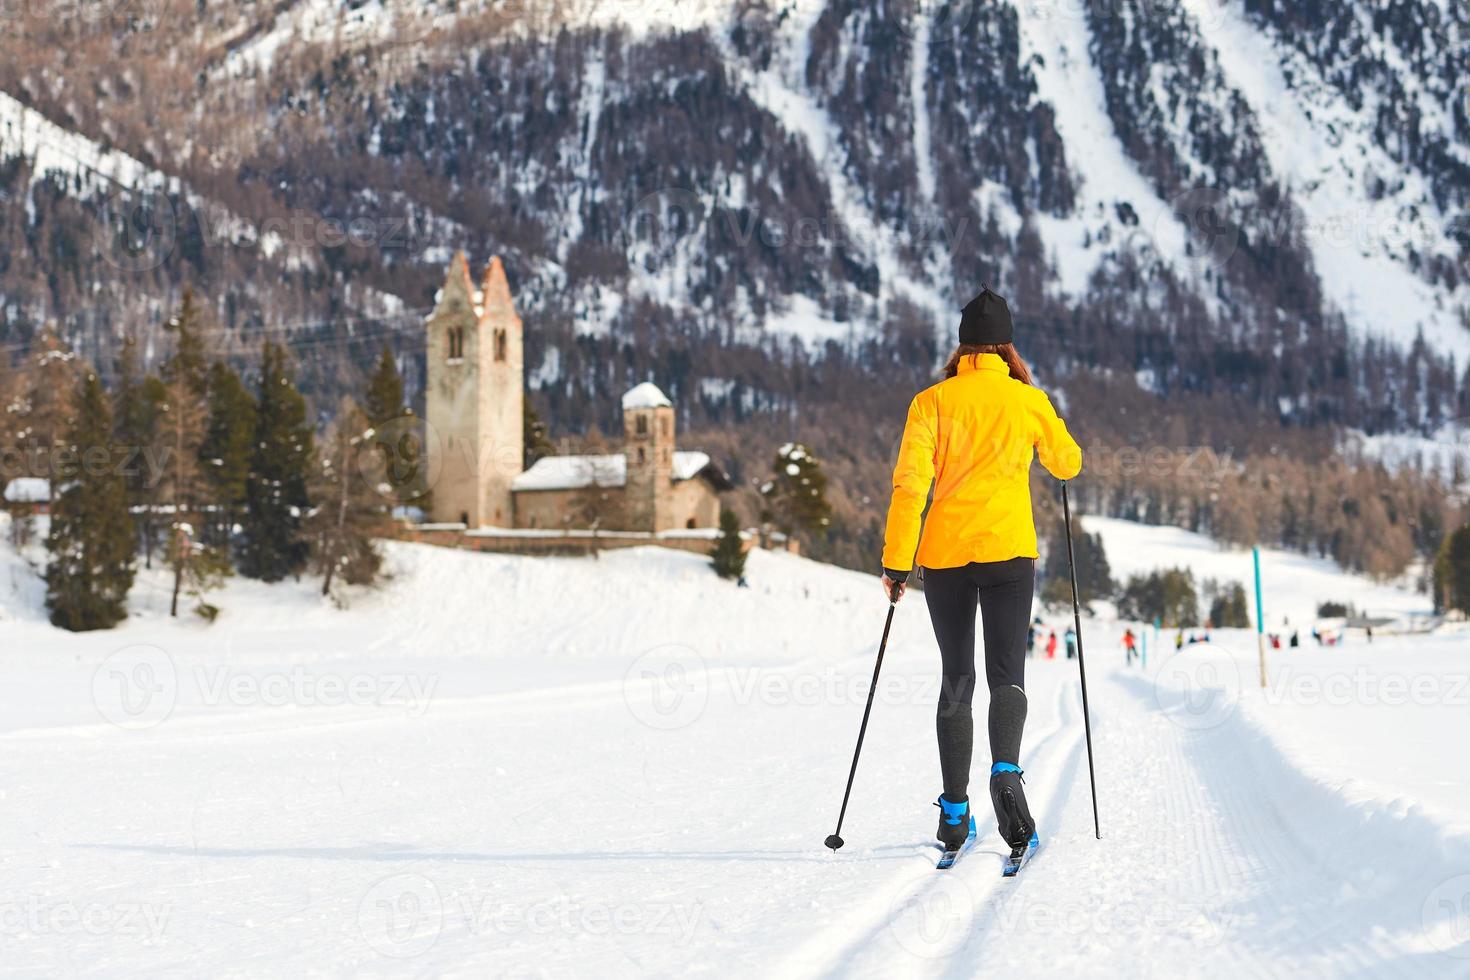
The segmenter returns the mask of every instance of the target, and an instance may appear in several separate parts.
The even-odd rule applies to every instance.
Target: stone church
[[[588,499],[595,485],[601,516],[600,529],[657,532],[718,527],[719,493],[732,485],[705,452],[676,450],[675,410],[671,401],[650,381],[633,387],[622,399],[624,449],[621,453],[545,457],[524,468],[524,381],[523,330],[500,258],[492,258],[476,288],[464,253],[456,253],[427,324],[426,418],[431,430],[429,472],[435,474],[430,518],[437,523],[457,523],[470,527],[562,529],[584,527]]]

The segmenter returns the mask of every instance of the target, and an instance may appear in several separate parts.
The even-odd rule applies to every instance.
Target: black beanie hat
[[[959,332],[959,343],[970,345],[994,345],[1011,343],[1013,339],[1013,325],[1011,315],[1005,299],[985,285],[981,293],[963,308]]]

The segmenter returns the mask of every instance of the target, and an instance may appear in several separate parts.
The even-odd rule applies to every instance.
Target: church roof
[[[50,482],[44,478],[26,477],[17,477],[6,484],[4,491],[3,498],[6,502],[15,503],[46,503],[50,498]]]
[[[543,457],[514,479],[512,486],[514,491],[570,490],[586,488],[594,484],[601,487],[620,487],[626,485],[626,455],[617,453],[601,455],[576,455]],[[709,468],[712,481],[722,487],[727,481],[723,473],[714,467],[708,454],[698,451],[675,451],[672,458],[672,477],[674,481],[692,479]]]
[[[506,311],[514,312],[511,292],[501,258],[497,255],[492,257],[482,276],[479,301],[485,310]]]
[[[626,411],[631,410],[664,407],[672,407],[672,403],[660,388],[652,382],[644,382],[627,391],[622,398],[622,409]]]

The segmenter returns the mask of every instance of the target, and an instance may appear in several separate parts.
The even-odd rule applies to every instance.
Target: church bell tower
[[[432,489],[431,521],[448,523],[463,522],[471,529],[483,526],[513,527],[514,519],[511,484],[523,467],[523,324],[516,312],[501,259],[492,257],[477,288],[473,283],[464,253],[456,254],[427,325],[427,372],[426,415],[429,428],[430,472],[438,474]]]

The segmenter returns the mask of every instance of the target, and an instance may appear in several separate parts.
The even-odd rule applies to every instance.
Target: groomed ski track
[[[1470,869],[1470,846],[1413,808],[1359,804],[1293,768],[1231,695],[1232,678],[1254,658],[1253,637],[1221,638],[1217,650],[1186,652],[1189,684],[1171,685],[1172,656],[1153,658],[1148,672],[1123,667],[1113,623],[1085,622],[1103,840],[1093,840],[1076,661],[1029,661],[1030,717],[1021,759],[1043,846],[1016,879],[1001,879],[1002,848],[988,819],[974,848],[950,872],[935,873],[934,649],[920,594],[901,603],[838,854],[827,851],[884,612],[875,580],[779,556],[761,556],[755,579],[778,587],[737,591],[708,577],[690,556],[628,556],[526,567],[602,581],[596,593],[540,606],[518,585],[519,613],[492,595],[510,560],[395,547],[399,584],[355,614],[368,623],[362,649],[393,653],[391,662],[343,653],[311,669],[378,678],[411,664],[440,683],[422,713],[374,705],[330,707],[193,706],[183,689],[195,666],[222,657],[250,676],[265,674],[341,628],[335,615],[284,622],[274,606],[233,624],[231,650],[191,652],[175,633],[159,634],[182,678],[177,713],[146,730],[128,731],[41,705],[1,738],[0,893],[46,908],[116,902],[167,912],[159,936],[12,928],[0,932],[0,961],[22,974],[156,975],[160,972],[618,976],[712,974],[811,976],[1446,976],[1465,964],[1430,943],[1425,901],[1454,868]],[[20,677],[24,691],[88,691],[104,659],[123,642],[86,638],[71,662]],[[472,577],[484,611],[439,622],[446,581]],[[986,815],[983,695],[977,713],[976,813]],[[523,650],[492,649],[497,623],[512,631]],[[443,650],[482,651],[479,662],[437,658]],[[651,580],[661,602],[630,602]]]

